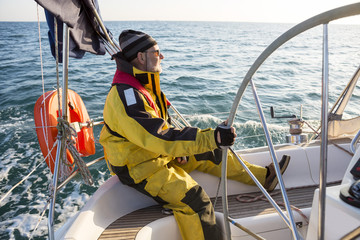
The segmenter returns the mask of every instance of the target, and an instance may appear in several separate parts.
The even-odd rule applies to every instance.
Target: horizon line
[[[103,20],[103,22],[200,22],[229,23],[249,23],[270,24],[298,24],[302,22],[274,22],[254,21],[241,21],[221,20]],[[341,20],[336,20],[329,23],[331,23],[337,25],[360,25],[360,23],[341,22]],[[0,20],[0,22],[12,22],[16,23],[27,22],[33,22],[37,23],[39,21],[33,20]],[[40,20],[40,23],[46,23],[46,20]]]

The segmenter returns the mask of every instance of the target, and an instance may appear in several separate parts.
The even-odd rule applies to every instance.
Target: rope
[[[43,65],[42,52],[41,35],[40,25],[39,10],[39,4],[37,4],[37,12],[38,28],[39,45],[40,64],[41,68],[42,87],[43,89],[43,99],[45,99],[45,85],[44,80]]]
[[[45,85],[44,78],[43,65],[42,50],[41,33],[40,23],[39,10],[39,4],[37,4],[37,15],[38,29],[39,47],[40,64],[41,68],[42,89],[43,95],[43,102],[45,99]],[[45,131],[44,136],[48,136],[48,132],[47,134],[48,129],[46,128],[42,130]],[[44,126],[47,126],[47,122],[45,117],[45,123],[41,124]],[[48,141],[46,141],[47,150],[49,151]],[[46,117],[46,108],[44,108],[44,113]],[[42,115],[42,112],[41,113]]]
[[[43,161],[36,165],[34,169],[20,181],[11,188],[0,200],[0,205],[2,201],[17,187],[33,174],[37,168],[41,166],[46,160],[50,155],[51,157],[51,153],[53,150],[57,145],[57,141],[55,141],[51,149],[50,151],[49,149],[47,156],[44,157]]]
[[[43,99],[45,99],[45,88],[44,71],[42,55],[41,40],[41,34],[40,21],[39,8],[39,4],[37,4],[37,21],[38,25],[39,45],[40,65],[41,74],[41,78],[43,94]],[[48,150],[48,155],[43,159],[44,160],[37,165],[36,165],[34,169],[30,172],[20,181],[16,184],[8,191],[5,194],[0,200],[0,205],[8,195],[16,188],[33,174],[37,168],[41,166],[49,156],[52,151],[56,145],[56,141],[49,152],[49,146],[47,146]],[[40,127],[44,129],[43,130],[47,131],[47,127]],[[45,124],[42,125],[47,126],[46,119],[45,120]],[[43,111],[46,111],[45,107]],[[43,135],[47,136],[47,133]]]
[[[245,203],[255,202],[261,200],[267,202],[267,200],[263,194],[258,195],[256,196],[252,194],[243,194],[236,197],[236,200],[240,202]],[[305,214],[298,208],[292,205],[290,205],[291,208],[297,212],[298,212],[299,215],[303,217],[303,218],[308,225],[309,221],[309,220]],[[278,195],[282,192],[278,192],[274,193],[269,194],[272,196]],[[282,202],[276,202],[277,204],[283,206],[284,208],[285,204]],[[287,190],[289,191],[296,188],[291,188]],[[246,199],[241,199],[243,198],[248,198]]]
[[[217,189],[216,196],[214,201],[213,208],[215,209],[217,202],[219,194],[219,192],[221,184],[221,178],[219,178],[218,186]]]
[[[329,141],[329,142],[339,149],[342,150],[347,153],[351,156],[353,156],[355,155],[346,149],[335,143],[334,141],[330,140]]]
[[[335,143],[334,141],[330,140],[329,139],[329,143],[333,144],[336,147],[341,150],[342,150],[347,153],[351,156],[353,156],[355,155],[346,149]],[[308,122],[304,121],[303,121],[315,134],[319,135],[320,133],[313,128]]]
[[[65,137],[65,143],[66,147],[63,148],[63,156],[66,156],[66,149],[68,149],[74,159],[74,162],[77,166],[84,181],[87,185],[91,185],[93,184],[93,180],[88,168],[87,168],[86,164],[80,156],[77,150],[74,145],[75,145],[75,141],[74,140],[77,136],[75,129],[73,129],[67,121],[61,118],[58,118],[58,131],[63,133]]]
[[[58,105],[59,114],[61,111],[61,107],[60,100],[61,102],[60,95],[60,88],[59,71],[59,62],[58,45],[58,26],[56,17],[54,17],[54,21],[55,35],[55,47],[56,65],[56,69],[57,87]]]
[[[47,209],[50,202],[50,198],[48,198],[47,202],[44,207],[36,225],[32,231],[30,236],[29,239],[33,239],[33,235],[37,229],[40,224],[40,223],[43,218],[44,214],[45,214]]]
[[[313,132],[319,135],[320,133],[313,128],[307,121],[303,121]]]
[[[229,217],[228,216],[228,221],[232,223],[234,225],[242,230],[251,236],[258,240],[265,240],[265,238],[264,238],[259,235],[254,233],[250,230],[246,228],[240,224],[236,222],[232,219]]]
[[[20,181],[11,188],[0,200],[0,204],[12,191],[22,183],[28,178],[29,178],[32,173],[41,165],[45,162],[45,159],[43,159],[43,161],[38,164],[33,170]]]
[[[42,162],[41,162],[37,165],[36,165],[34,169],[20,181],[11,188],[0,200],[0,205],[2,201],[17,187],[33,174],[37,168],[39,168],[46,160],[51,154],[52,150],[57,146],[57,141],[55,141],[53,145],[51,150],[49,151],[48,152],[47,156],[45,156],[45,157]]]
[[[44,126],[40,126],[36,127],[36,126],[32,128],[36,129],[49,128],[55,128],[58,126],[48,126],[42,125]]]

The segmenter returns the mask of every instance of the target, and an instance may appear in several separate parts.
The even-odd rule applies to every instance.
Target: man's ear
[[[141,64],[145,64],[145,57],[143,52],[138,52],[137,54],[137,58],[138,60]]]

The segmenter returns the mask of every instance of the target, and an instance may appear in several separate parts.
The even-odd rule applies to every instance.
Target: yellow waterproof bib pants
[[[221,234],[220,230],[216,225],[214,210],[209,197],[205,192],[189,174],[191,171],[196,170],[208,173],[220,177],[221,175],[221,164],[215,164],[214,162],[206,160],[198,160],[192,155],[187,164],[181,165],[173,161],[166,165],[151,176],[139,184],[129,185],[150,196],[151,196],[166,208],[172,209],[183,239],[186,240],[213,240],[221,239]],[[248,184],[254,184],[252,180],[235,157],[231,153],[228,156],[228,178]],[[264,184],[266,172],[265,168],[259,166],[246,163],[253,174],[259,179],[260,183]],[[116,173],[117,167],[113,167]]]

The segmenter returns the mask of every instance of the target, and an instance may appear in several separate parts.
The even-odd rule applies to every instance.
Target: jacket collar
[[[160,89],[160,74],[157,72],[149,72],[140,70],[131,65],[128,61],[126,61],[121,52],[120,52],[115,55],[112,56],[115,60],[117,65],[117,69],[120,71],[130,74],[130,75],[135,77],[145,88],[157,94],[158,95],[160,95],[161,90]]]

